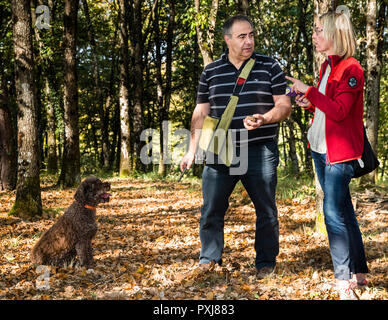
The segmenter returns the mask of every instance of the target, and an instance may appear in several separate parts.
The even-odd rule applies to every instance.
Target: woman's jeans
[[[327,163],[326,158],[326,154],[320,154],[312,151],[312,154],[318,179],[322,188],[324,194],[323,207],[325,222],[329,240],[329,244],[334,270],[334,275],[337,280],[350,280],[351,274],[368,272],[362,238],[354,210],[350,195],[349,184],[354,173],[353,165],[353,161],[334,164]]]
[[[240,180],[247,191],[256,209],[256,222],[255,243],[256,257],[255,264],[258,269],[267,266],[275,266],[276,260],[279,250],[279,231],[275,195],[277,180],[277,168],[279,160],[278,148],[275,139],[258,145],[248,146],[247,172],[243,174],[231,174],[230,168],[220,164],[206,165],[203,172],[202,181],[203,205],[201,209],[200,230],[201,249],[200,258],[200,264],[205,264],[214,261],[221,264],[221,257],[224,246],[224,217],[229,205],[228,200],[236,184]],[[239,148],[237,148],[236,155],[240,154]]]

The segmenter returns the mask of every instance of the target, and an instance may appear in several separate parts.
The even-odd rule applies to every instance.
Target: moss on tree
[[[42,210],[40,190],[40,181],[39,177],[31,177],[26,179],[22,185],[18,185],[17,188],[16,198],[13,206],[7,215],[12,216],[16,216],[26,220],[42,215]]]

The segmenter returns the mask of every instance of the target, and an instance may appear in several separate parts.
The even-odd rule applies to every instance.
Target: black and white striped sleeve
[[[272,94],[275,95],[281,95],[285,94],[286,86],[287,83],[283,72],[278,61],[274,60],[274,62],[271,68],[271,84]]]
[[[201,75],[199,82],[197,94],[197,99],[196,104],[205,103],[209,102],[209,88],[207,80],[206,71],[207,70],[204,70]]]

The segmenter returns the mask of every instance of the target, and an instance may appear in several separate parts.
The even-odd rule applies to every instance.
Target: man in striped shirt
[[[221,163],[206,163],[202,177],[203,205],[201,209],[200,230],[201,247],[200,260],[200,268],[206,270],[213,267],[215,263],[221,264],[221,257],[224,245],[224,218],[228,205],[228,200],[237,182],[241,180],[255,206],[257,219],[256,224],[255,244],[256,256],[255,265],[261,277],[274,269],[279,249],[279,233],[275,195],[277,180],[277,167],[279,160],[277,141],[277,124],[291,114],[291,101],[285,94],[286,82],[285,77],[278,62],[274,59],[254,52],[254,32],[252,23],[246,16],[235,16],[225,22],[223,30],[224,39],[228,48],[226,52],[217,60],[205,67],[200,79],[196,106],[193,113],[191,125],[191,138],[188,152],[183,158],[180,166],[182,171],[191,167],[197,151],[201,128],[206,115],[220,119],[234,88],[238,75],[251,57],[256,60],[251,72],[242,90],[239,94],[239,99],[230,128],[235,146],[235,156],[240,162],[246,161],[247,167],[244,174],[236,175],[231,173],[236,163],[229,168]],[[245,119],[248,115],[253,116],[255,121]]]

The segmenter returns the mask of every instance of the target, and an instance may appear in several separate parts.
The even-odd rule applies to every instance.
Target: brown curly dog
[[[77,255],[81,266],[92,267],[94,264],[91,241],[97,233],[96,212],[96,207],[99,203],[108,202],[111,195],[106,191],[110,190],[110,184],[95,177],[87,177],[79,186],[74,196],[75,200],[53,226],[43,234],[32,250],[31,255],[32,262],[41,265],[49,265],[60,266],[67,265],[75,261]]]

